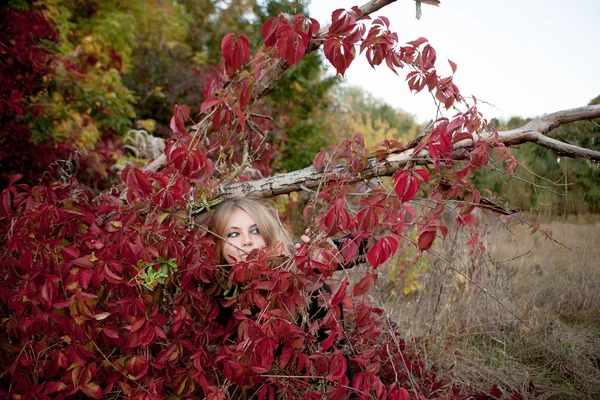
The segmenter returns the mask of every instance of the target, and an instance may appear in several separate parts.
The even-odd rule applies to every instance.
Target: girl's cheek
[[[229,257],[233,254],[234,256],[236,253],[230,245],[229,245],[225,247],[224,247],[223,251],[224,255]]]

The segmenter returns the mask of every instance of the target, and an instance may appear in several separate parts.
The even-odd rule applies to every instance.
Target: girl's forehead
[[[256,224],[256,222],[252,216],[248,213],[242,209],[236,208],[231,214],[227,222],[226,226],[227,228],[236,227],[241,228],[247,226],[251,226]]]

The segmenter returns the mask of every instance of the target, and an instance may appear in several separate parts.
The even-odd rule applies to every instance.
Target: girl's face
[[[240,209],[236,209],[231,215],[225,227],[224,236],[226,240],[223,244],[222,255],[228,264],[233,264],[237,261],[245,260],[248,253],[255,249],[259,249],[267,245],[258,227],[252,217],[246,212]]]

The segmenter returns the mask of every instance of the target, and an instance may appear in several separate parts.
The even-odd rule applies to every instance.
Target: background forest
[[[96,195],[118,184],[123,164],[144,165],[163,148],[145,148],[142,155],[136,141],[140,130],[165,140],[173,134],[170,124],[175,105],[189,105],[194,120],[204,99],[205,84],[219,73],[222,37],[231,32],[247,35],[253,52],[262,44],[261,27],[270,16],[308,12],[305,1],[213,0],[147,1],[122,0],[12,0],[0,9],[0,136],[0,190],[8,187],[16,173],[23,175],[19,182],[32,185],[53,180],[77,180]],[[457,381],[487,389],[496,382],[532,398],[543,395],[555,398],[576,398],[600,395],[599,334],[592,322],[598,318],[598,271],[593,265],[598,225],[580,226],[579,221],[597,221],[600,210],[600,170],[597,163],[585,160],[561,158],[553,151],[528,143],[512,151],[520,165],[514,175],[505,175],[506,165],[494,162],[472,176],[472,183],[481,191],[487,190],[510,207],[526,210],[525,217],[543,217],[557,233],[557,243],[580,245],[564,260],[554,253],[557,246],[536,237],[517,242],[511,234],[519,228],[499,229],[500,221],[483,220],[491,256],[478,262],[453,249],[467,241],[457,233],[449,241],[436,244],[435,251],[446,260],[410,251],[399,254],[383,270],[386,278],[377,291],[391,294],[384,299],[403,330],[424,337],[430,349],[427,366],[449,368]],[[257,178],[310,166],[317,152],[361,132],[368,148],[389,137],[407,143],[425,129],[427,124],[417,123],[411,115],[391,107],[363,90],[343,85],[343,79],[329,72],[319,52],[306,55],[253,110],[264,117],[259,128],[266,133],[268,145],[251,165]],[[552,130],[550,137],[600,151],[600,126],[586,120]],[[522,324],[497,306],[490,311],[489,298],[475,292],[448,264],[478,278],[478,285],[494,287],[496,298],[519,313]],[[507,121],[493,120],[489,123],[499,131],[520,127],[535,116],[516,116]],[[543,248],[547,258],[530,254],[533,247]],[[241,162],[237,152],[223,161],[233,164]],[[566,268],[574,259],[582,269]],[[532,329],[542,332],[537,336],[528,335]],[[588,104],[600,104],[600,95]],[[558,215],[563,222],[551,222]]]

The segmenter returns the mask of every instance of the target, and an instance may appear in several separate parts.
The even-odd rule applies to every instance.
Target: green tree
[[[343,87],[338,90],[339,101],[338,107],[342,115],[342,119],[349,125],[349,138],[357,131],[362,133],[365,138],[366,145],[372,147],[382,140],[392,138],[406,143],[415,137],[423,127],[418,125],[414,120],[413,116],[399,109],[395,109],[388,104],[365,91],[356,87]]]
[[[511,205],[525,209],[542,209],[561,214],[565,213],[600,212],[600,170],[597,163],[587,160],[562,158],[553,151],[528,143],[512,149],[512,153],[520,165],[514,176],[508,177],[500,172],[506,168],[504,164],[497,164],[487,169],[477,171],[474,175],[473,182],[480,190],[484,188],[490,189],[494,194],[510,201]],[[600,132],[598,120],[576,122],[550,131],[549,136],[575,145],[596,150],[600,149]],[[517,117],[513,117],[505,123],[496,119],[490,121],[490,125],[499,130],[508,130],[522,126],[530,120]],[[600,96],[591,101],[589,105],[600,104]]]

